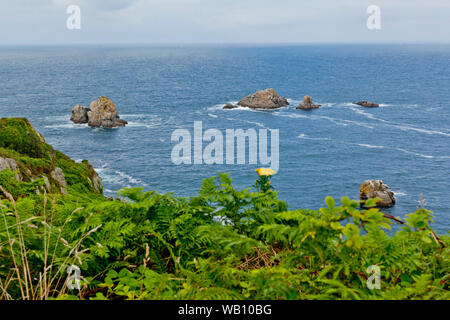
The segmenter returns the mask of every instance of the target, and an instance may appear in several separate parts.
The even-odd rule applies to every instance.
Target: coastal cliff
[[[15,197],[26,196],[31,194],[54,193],[66,194],[74,191],[98,194],[102,194],[103,190],[101,179],[92,166],[87,160],[77,163],[61,152],[46,143],[44,138],[32,125],[26,118],[1,118],[0,123],[0,185]],[[4,194],[0,191],[0,197]]]

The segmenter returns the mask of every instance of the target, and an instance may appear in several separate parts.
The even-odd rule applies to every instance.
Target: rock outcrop
[[[276,93],[274,89],[264,89],[266,90],[259,91],[244,98],[238,103],[239,106],[248,107],[254,109],[275,109],[283,107],[289,105],[289,104],[286,98],[280,96]]]
[[[382,208],[386,208],[391,207],[396,204],[396,200],[394,194],[389,188],[386,184],[384,184],[382,180],[368,180],[363,183],[360,189],[360,194],[361,206],[364,207],[365,203],[368,199],[378,198],[382,199],[377,202],[377,206]]]
[[[375,108],[380,106],[379,104],[367,101],[360,101],[353,104],[359,105],[365,107],[371,108]]]
[[[82,106],[80,105],[76,105],[72,110],[72,115],[70,119],[71,121],[75,123],[80,124],[88,123],[88,111],[90,111],[91,110],[87,107]]]
[[[51,172],[51,176],[56,182],[60,188],[61,193],[63,194],[67,194],[67,185],[64,174],[61,168],[57,167]]]
[[[22,181],[22,178],[18,171],[19,169],[19,167],[16,161],[13,159],[8,158],[0,156],[0,171],[2,171],[6,169],[9,169],[10,171],[15,173],[15,179],[18,181]]]
[[[312,97],[308,95],[306,95],[303,100],[302,103],[295,109],[309,110],[313,109],[317,109],[321,107],[321,105],[317,105],[313,103]]]
[[[89,108],[80,105],[76,105],[72,110],[71,121],[75,123],[86,123],[92,127],[102,127],[106,128],[123,127],[128,123],[124,120],[120,119],[117,109],[114,103],[109,99],[105,97],[100,96],[98,100],[92,101]]]

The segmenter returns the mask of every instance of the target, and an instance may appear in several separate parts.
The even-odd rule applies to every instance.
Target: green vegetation
[[[102,194],[102,189],[100,185],[96,186],[95,182],[98,177],[91,165],[86,160],[81,163],[77,163],[62,153],[56,150],[45,142],[44,138],[34,129],[27,119],[21,118],[2,118],[0,121],[0,169],[2,161],[9,160],[9,167],[4,170],[0,174],[0,183],[6,191],[12,194],[15,198],[27,195],[30,188],[41,192],[56,193],[60,191],[61,185],[51,174],[56,168],[60,168],[63,172],[69,193],[72,191],[81,194]],[[11,181],[8,177],[13,170],[18,179]]]
[[[40,167],[44,175],[55,165],[63,169],[69,191],[64,195],[57,191],[36,193],[35,181],[16,181],[15,172],[7,169],[0,171],[0,299],[284,299],[449,299],[449,235],[437,237],[430,226],[434,215],[423,207],[406,217],[405,225],[389,233],[393,222],[374,207],[376,199],[365,202],[368,209],[359,209],[359,202],[343,197],[338,205],[331,197],[326,198],[325,207],[319,210],[288,210],[287,204],[278,199],[278,194],[270,182],[270,175],[261,175],[252,189],[235,190],[227,173],[204,180],[198,195],[191,198],[178,198],[170,194],[144,192],[142,188],[122,189],[118,199],[106,199],[91,186],[93,171],[86,161],[78,165],[62,154],[42,146],[37,148],[45,153],[24,154],[20,146],[1,142],[4,152],[35,174]],[[67,268],[74,264],[81,269],[81,291],[67,288]],[[381,271],[381,290],[371,290],[367,288],[368,266],[377,265]]]

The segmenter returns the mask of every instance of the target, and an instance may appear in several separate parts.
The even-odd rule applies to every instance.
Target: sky
[[[0,45],[111,44],[173,44],[196,43],[405,43],[415,42],[450,43],[450,0],[234,0],[0,0]],[[371,4],[380,7],[381,30],[368,30],[366,22],[370,15],[366,11]],[[66,23],[70,15],[66,13],[68,5],[76,5],[80,7],[81,29],[68,29]]]

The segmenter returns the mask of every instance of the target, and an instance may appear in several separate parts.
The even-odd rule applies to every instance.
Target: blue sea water
[[[386,211],[402,218],[417,208],[420,194],[424,194],[428,208],[435,212],[435,228],[441,233],[448,233],[450,212],[450,45],[347,45],[243,46],[92,47],[0,47],[0,117],[27,117],[45,137],[47,142],[76,160],[89,159],[102,177],[106,196],[123,187],[144,186],[146,190],[174,193],[181,196],[196,195],[202,179],[215,175],[218,171],[229,172],[238,188],[250,188],[256,177],[254,165],[175,165],[171,162],[172,132],[179,128],[193,129],[194,121],[203,121],[203,129],[280,129],[280,168],[272,183],[280,192],[280,198],[288,202],[291,208],[318,208],[324,206],[324,198],[328,195],[338,198],[345,195],[357,200],[361,183],[367,179],[382,179],[396,194],[398,205]],[[115,129],[95,129],[69,122],[72,107],[77,104],[87,105],[101,95],[111,98],[118,108],[122,118],[129,122],[128,127]],[[276,111],[222,110],[223,105],[265,88],[274,88],[281,95],[290,99],[291,106]],[[306,112],[295,108],[305,94],[312,95],[315,102],[323,105],[321,109]],[[361,99],[382,103],[381,108],[369,109],[350,104]]]

